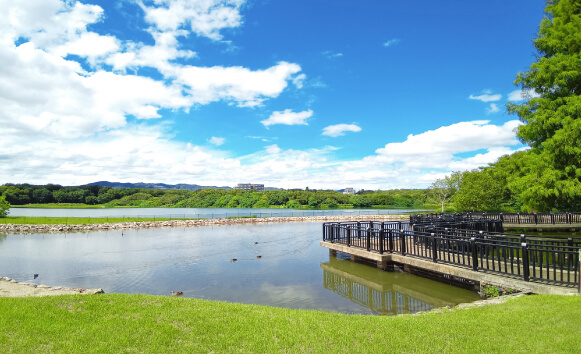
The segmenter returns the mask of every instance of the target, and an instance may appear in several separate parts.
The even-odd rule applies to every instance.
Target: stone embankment
[[[59,295],[82,294],[93,294],[104,293],[103,289],[86,289],[78,288],[56,287],[52,287],[44,285],[38,285],[21,282],[17,282],[17,281],[7,277],[0,277],[0,297],[16,297],[39,296]]]
[[[135,229],[168,228],[181,228],[201,226],[211,226],[228,225],[251,224],[277,223],[286,222],[317,222],[340,221],[406,221],[410,218],[405,215],[372,215],[350,216],[325,216],[303,217],[284,217],[250,218],[214,219],[190,220],[150,221],[142,222],[107,223],[97,224],[72,224],[68,225],[58,224],[54,225],[48,224],[31,225],[25,224],[0,224],[0,233],[20,234],[39,233],[50,233],[83,232],[116,230]]]

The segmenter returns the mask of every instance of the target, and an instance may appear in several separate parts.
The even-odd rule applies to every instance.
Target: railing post
[[[554,215],[555,214],[551,213],[551,223],[554,224],[555,224],[555,220]]]
[[[360,221],[357,221],[357,236],[359,240],[361,236],[361,226]]]
[[[384,252],[384,233],[383,226],[379,231],[379,250],[380,254],[383,254]]]
[[[392,253],[394,252],[393,235],[393,231],[394,230],[390,229],[388,231],[388,244],[389,252]]]
[[[472,268],[474,271],[478,271],[478,254],[476,244],[476,238],[474,237],[473,236],[470,240],[470,245],[472,252]]]
[[[369,253],[370,249],[371,233],[371,228],[367,228],[367,233],[366,237],[367,241],[367,250]]]
[[[437,242],[435,235],[435,233],[431,233],[432,249],[432,259],[434,263],[437,263],[438,258]]]
[[[534,217],[535,225],[538,224],[538,217],[537,213],[534,213]]]
[[[529,281],[530,279],[530,272],[529,263],[528,250],[527,243],[523,242],[521,245],[522,256],[523,264],[523,277],[524,281]]]
[[[401,248],[401,254],[404,255],[406,254],[406,237],[405,232],[404,230],[400,230],[400,234]]]
[[[573,238],[568,237],[570,238],[567,239],[568,245],[568,251],[570,252],[567,256],[568,269],[571,269],[573,266],[574,252],[576,251],[572,248],[573,246]]]
[[[520,224],[520,213],[517,213],[517,224]]]
[[[347,246],[350,247],[351,245],[351,227],[349,224],[346,229],[347,242]]]

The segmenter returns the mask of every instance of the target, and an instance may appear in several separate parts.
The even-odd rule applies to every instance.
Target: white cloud
[[[469,99],[478,100],[484,102],[490,102],[499,101],[502,97],[502,95],[500,94],[496,94],[492,95],[487,93],[477,96],[471,95],[470,94]]]
[[[293,113],[291,109],[287,109],[282,112],[278,111],[272,113],[268,119],[261,121],[262,124],[266,127],[277,124],[292,125],[308,125],[306,120],[313,115],[313,111],[311,110],[300,112]]]
[[[220,31],[227,28],[235,28],[242,25],[242,17],[240,13],[240,8],[247,1],[243,0],[205,0],[201,1],[181,0],[144,0],[139,3],[145,13],[145,20],[155,26],[161,31],[174,31],[180,29],[186,29],[191,31],[199,36],[203,36],[215,40],[219,40],[223,37]]]
[[[321,53],[329,59],[333,59],[338,58],[343,56],[343,53],[329,51],[325,51]]]
[[[383,46],[388,47],[395,45],[401,42],[401,40],[396,38],[392,39],[391,39],[383,43]]]
[[[306,75],[303,73],[300,74],[295,76],[292,80],[293,84],[299,89],[303,88],[305,79],[306,79]]]
[[[499,108],[498,107],[495,103],[491,103],[489,107],[486,109],[486,113],[489,114],[495,113],[499,112]]]
[[[177,83],[182,84],[196,103],[203,104],[221,100],[234,101],[240,106],[252,107],[260,105],[267,99],[277,97],[288,85],[288,80],[293,80],[295,74],[301,71],[300,65],[280,61],[276,66],[263,70],[254,71],[241,67],[203,67],[185,66],[172,68],[171,76]]]
[[[403,142],[387,144],[375,154],[359,160],[345,161],[336,160],[334,154],[337,148],[330,146],[305,151],[281,148],[275,144],[249,155],[236,158],[228,157],[227,153],[171,140],[171,135],[161,126],[153,126],[130,124],[118,129],[101,132],[89,137],[64,140],[44,135],[22,135],[8,134],[0,140],[0,183],[15,182],[41,183],[56,182],[68,185],[76,185],[100,180],[131,181],[143,180],[176,183],[190,181],[200,184],[233,186],[244,180],[260,180],[269,185],[286,188],[344,188],[346,183],[365,189],[410,188],[428,187],[438,174],[456,170],[471,169],[493,162],[502,155],[513,152],[510,147],[517,144],[512,130],[519,125],[519,121],[510,121],[501,126],[492,125],[485,121],[462,122],[416,135],[411,135]]]
[[[277,154],[281,152],[282,150],[277,146],[279,145],[274,144],[272,145],[266,146],[265,149],[268,154]]]
[[[513,102],[517,102],[530,99],[531,98],[537,98],[541,96],[538,93],[533,90],[516,90],[511,92],[508,96],[508,100]]]
[[[209,143],[210,143],[217,146],[223,145],[225,141],[225,138],[221,137],[212,137],[209,139]]]
[[[345,135],[345,132],[357,132],[362,131],[360,127],[354,124],[336,124],[338,125],[333,125],[325,127],[323,131],[322,135],[324,135],[332,137],[336,137]]]

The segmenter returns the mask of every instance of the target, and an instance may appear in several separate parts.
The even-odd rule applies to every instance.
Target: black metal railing
[[[579,285],[579,253],[581,249],[581,238],[555,239],[529,235],[510,234],[483,230],[450,228],[448,223],[424,225],[413,225],[407,222],[369,222],[328,222],[323,224],[323,240],[382,254],[393,253],[469,268],[475,271],[484,271],[512,277],[519,277],[527,281],[540,281],[554,284]],[[480,223],[460,223],[459,225],[477,226],[491,225],[489,221]]]
[[[477,213],[457,213],[451,214],[441,213],[437,213],[410,215],[410,221],[412,224],[425,223],[430,223],[440,221],[461,221],[484,220],[499,220],[506,224],[539,225],[544,225],[581,224],[581,213],[577,212],[566,212],[564,213]]]

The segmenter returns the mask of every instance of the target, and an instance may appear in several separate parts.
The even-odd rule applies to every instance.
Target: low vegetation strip
[[[316,311],[296,310],[183,298],[142,295],[101,294],[97,295],[72,295],[32,298],[0,298],[0,351],[5,353],[16,352],[289,352],[369,352],[535,352],[573,353],[581,350],[577,329],[581,326],[581,296],[524,296],[496,305],[439,311],[421,314],[384,317],[328,313]]]
[[[408,220],[410,216],[398,215],[365,215],[361,216],[331,216],[297,217],[247,218],[176,220],[154,221],[127,221],[114,223],[104,222],[104,218],[102,223],[92,223],[90,224],[74,223],[74,218],[67,218],[67,221],[73,224],[46,224],[48,223],[36,224],[35,222],[45,220],[45,218],[30,218],[30,223],[26,223],[26,218],[21,220],[25,222],[19,224],[11,223],[9,218],[2,221],[9,221],[6,223],[0,223],[0,233],[22,234],[31,233],[85,232],[111,230],[136,229],[156,228],[209,226],[241,224],[254,224],[280,222],[314,222],[335,221],[358,220],[372,220],[376,221],[389,220]],[[64,222],[64,218],[59,218]]]

